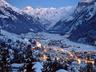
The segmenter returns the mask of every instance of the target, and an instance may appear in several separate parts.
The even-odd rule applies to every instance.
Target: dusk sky
[[[36,7],[58,7],[71,6],[76,5],[78,2],[78,0],[8,0],[8,2],[15,6],[19,8],[22,8],[27,6],[31,6],[35,8]]]

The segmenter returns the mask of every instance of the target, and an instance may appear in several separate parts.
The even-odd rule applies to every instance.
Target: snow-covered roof
[[[24,64],[20,64],[14,63],[10,65],[12,66],[11,67],[19,68],[24,66]]]
[[[55,72],[69,72],[65,70],[63,70],[65,69],[61,69]]]

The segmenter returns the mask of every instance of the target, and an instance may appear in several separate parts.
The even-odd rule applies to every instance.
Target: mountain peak
[[[96,0],[94,0],[82,0],[79,2],[92,2]]]
[[[6,1],[4,0],[0,0],[0,6],[4,6],[6,3]]]
[[[94,4],[95,2],[95,0],[80,0],[80,2],[79,2],[77,7],[81,9],[83,8],[83,7],[87,7]],[[82,8],[81,8],[81,7],[82,7]]]
[[[23,10],[28,13],[32,12],[33,8],[30,6],[28,6],[23,9]]]

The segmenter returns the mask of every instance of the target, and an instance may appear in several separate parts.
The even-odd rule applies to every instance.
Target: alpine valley
[[[7,0],[0,0],[0,72],[96,72],[96,0],[80,0],[77,5],[73,6],[62,7],[56,8],[52,7],[48,8],[41,8],[43,7],[34,8],[30,6],[25,7],[21,9],[17,8],[10,4],[11,3]],[[27,2],[25,0],[21,0],[19,1],[23,1]],[[42,3],[43,0],[41,0]]]
[[[71,7],[73,6],[57,8],[50,7],[52,8],[33,8],[30,6],[28,6],[22,9],[19,9],[11,5],[6,1],[4,0],[0,0],[0,23],[1,29],[7,31],[11,33],[14,33],[19,35],[29,33],[29,32],[36,33],[42,33],[42,32],[50,34],[56,34],[66,36],[66,38],[71,40],[77,42],[88,44],[95,45],[96,37],[96,6],[96,1],[94,0],[82,0],[76,5],[78,6]]]

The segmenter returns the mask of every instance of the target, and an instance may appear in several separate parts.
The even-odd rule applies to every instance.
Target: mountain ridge
[[[30,6],[28,6],[22,9],[22,11],[26,13],[35,17],[38,17],[39,18],[41,23],[45,23],[46,25],[46,22],[49,22],[48,27],[48,29],[54,26],[56,23],[57,22],[61,19],[67,16],[68,15],[69,15],[73,12],[69,10],[73,9],[74,11],[74,7],[70,6],[66,7],[54,8],[55,7],[45,8],[33,8]]]
[[[1,0],[2,5],[0,7],[0,24],[1,28],[7,30],[7,31],[19,34],[28,32],[33,31],[34,32],[43,31],[44,30],[44,26],[41,24],[40,23],[38,20],[34,19],[34,17],[33,17],[29,15],[28,15],[17,8],[15,8],[15,7],[10,5],[10,4],[3,0]]]

